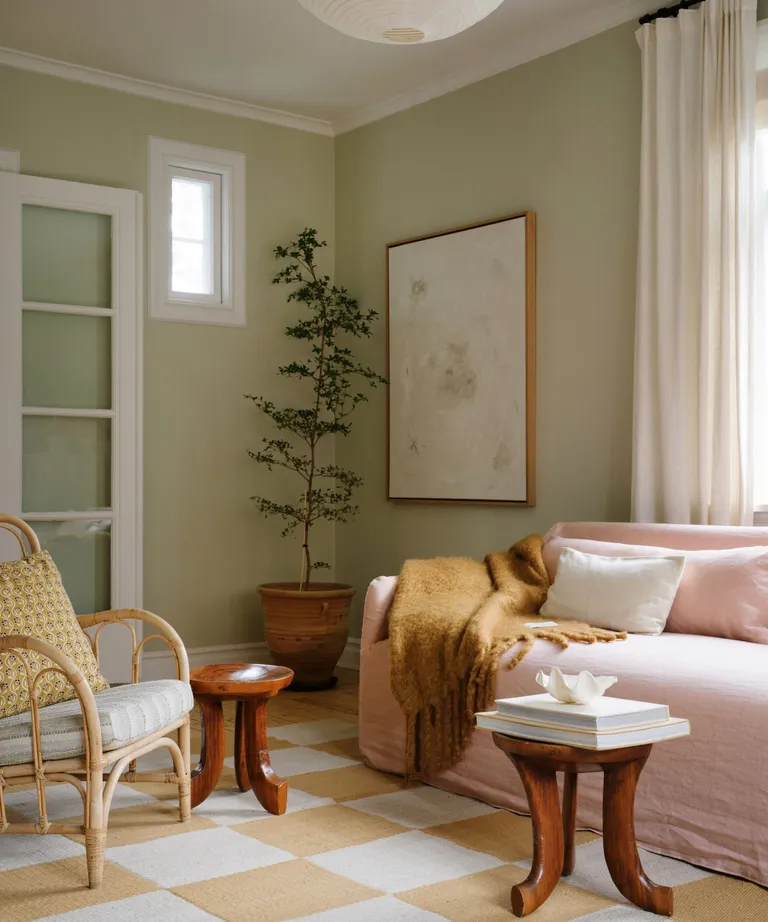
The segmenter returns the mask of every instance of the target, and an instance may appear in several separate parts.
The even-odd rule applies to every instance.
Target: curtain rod
[[[704,0],[681,0],[675,5],[659,9],[655,12],[641,17],[639,21],[640,25],[651,23],[661,18],[671,18],[676,16],[681,10],[685,10],[697,5]]]

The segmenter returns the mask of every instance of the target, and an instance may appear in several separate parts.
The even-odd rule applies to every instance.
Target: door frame
[[[0,511],[22,516],[34,526],[35,521],[111,520],[111,603],[113,608],[141,608],[143,591],[143,423],[143,196],[136,191],[12,173],[0,173]],[[33,415],[111,418],[112,483],[111,511],[102,515],[85,512],[64,513],[57,510],[25,515],[22,506],[22,416]],[[112,222],[112,296],[110,309],[23,302],[22,273],[22,205],[39,206],[110,215]],[[71,410],[52,408],[22,408],[22,318],[24,309],[111,318],[112,410]],[[114,654],[115,631],[103,633],[102,664],[116,682],[130,676],[130,663],[119,662]],[[141,637],[141,622],[134,625]]]

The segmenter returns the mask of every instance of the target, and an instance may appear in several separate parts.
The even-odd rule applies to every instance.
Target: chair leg
[[[103,777],[101,769],[97,770],[88,769],[86,784],[86,794],[88,805],[86,817],[85,840],[87,866],[89,885],[90,889],[97,889],[101,884],[103,878],[105,845],[106,841],[106,830],[103,825]]]
[[[191,815],[191,792],[190,769],[191,761],[190,748],[190,724],[189,715],[179,730],[179,747],[183,758],[184,772],[178,783],[179,791],[179,803],[180,823],[188,822]]]

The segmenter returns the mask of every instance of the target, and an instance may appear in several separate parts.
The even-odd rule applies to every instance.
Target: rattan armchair
[[[89,887],[97,889],[103,878],[105,844],[110,807],[118,782],[164,782],[178,785],[180,822],[187,822],[190,816],[190,720],[188,712],[130,744],[104,751],[98,699],[80,671],[64,653],[48,643],[28,636],[0,636],[0,653],[13,655],[22,665],[27,678],[30,702],[32,760],[19,764],[4,765],[0,757],[0,833],[65,834],[83,834],[85,841]],[[63,674],[75,690],[82,715],[84,743],[82,755],[46,760],[40,725],[50,707],[39,707],[36,688],[41,677],[52,671]],[[137,609],[123,609],[78,617],[82,629],[96,628],[89,636],[97,661],[100,635],[104,627],[118,624],[128,629],[131,642],[132,684],[139,683],[141,651],[150,639],[163,639],[175,655],[177,679],[189,683],[189,665],[184,645],[175,630],[155,614]],[[48,822],[46,802],[46,784],[56,782],[73,784],[83,799],[83,824]],[[38,822],[9,823],[4,795],[9,786],[33,784],[37,787]],[[40,552],[40,544],[33,530],[24,521],[12,516],[0,515],[0,527],[10,531],[17,537],[26,556],[25,538],[31,553]],[[137,772],[135,759],[163,747],[170,750],[174,768],[172,772]],[[33,676],[24,657],[17,653],[22,650],[35,650],[50,659],[53,666]],[[131,621],[143,621],[154,631],[139,642]]]

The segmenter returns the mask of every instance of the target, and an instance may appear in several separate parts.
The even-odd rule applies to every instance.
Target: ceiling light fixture
[[[341,32],[356,38],[387,44],[409,44],[431,42],[449,37],[467,29],[487,16],[502,4],[503,0],[299,0],[300,4],[323,22]]]

